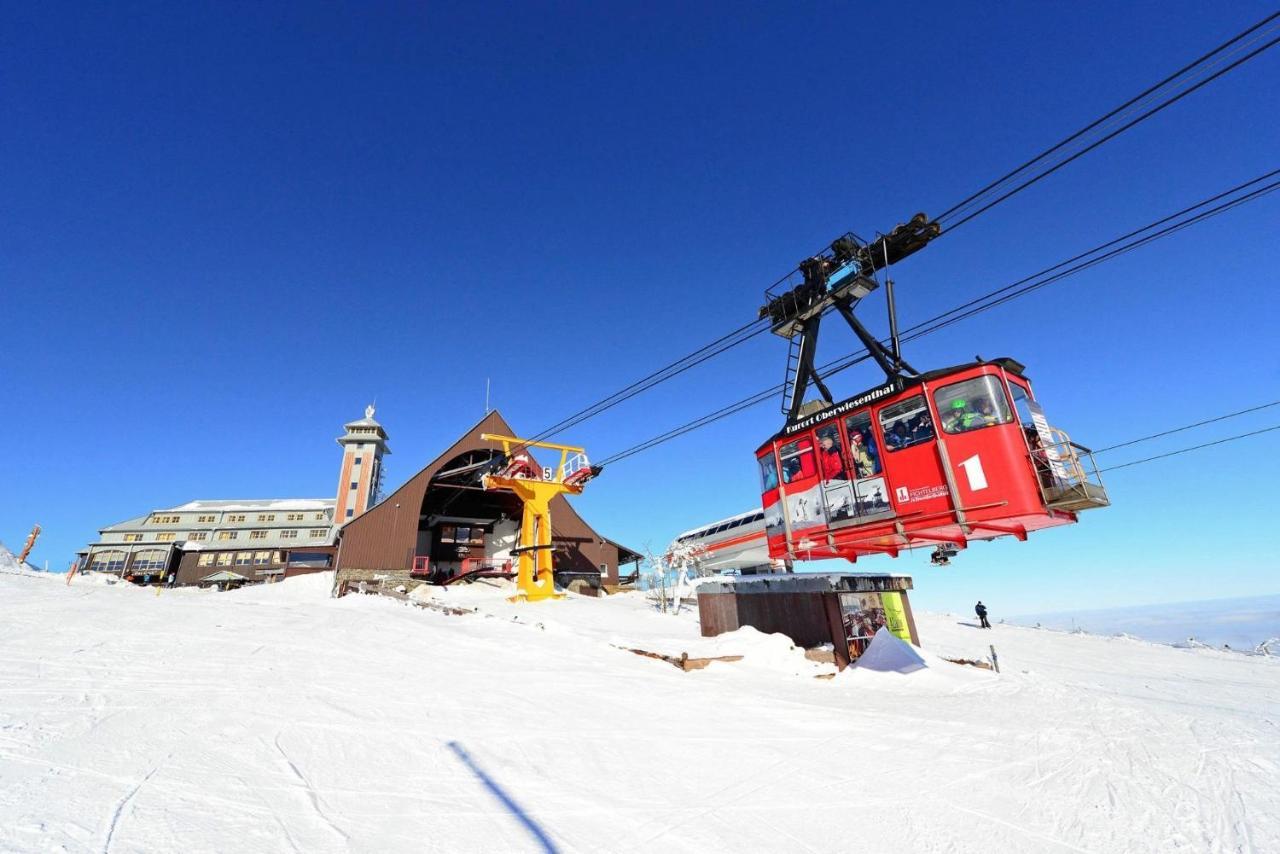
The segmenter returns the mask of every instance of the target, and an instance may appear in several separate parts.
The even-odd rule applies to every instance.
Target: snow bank
[[[884,626],[877,631],[868,647],[856,662],[856,667],[863,670],[900,673],[904,674],[923,669],[929,666],[916,648],[892,634]]]

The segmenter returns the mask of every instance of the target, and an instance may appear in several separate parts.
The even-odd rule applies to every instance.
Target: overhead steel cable
[[[1280,12],[1275,12],[1165,78],[946,210],[936,218],[948,233],[1138,124],[1264,52],[1280,42]],[[1099,129],[1114,119],[1125,122],[1060,160],[1045,164],[1045,168],[1008,189],[1003,189],[1043,161]],[[1178,91],[1177,87],[1210,70],[1209,75]],[[1226,61],[1242,51],[1249,51],[1231,61]],[[1138,116],[1123,121],[1135,112]]]
[[[1280,405],[1280,400],[1277,400],[1190,424],[1130,440],[1092,451],[1095,455],[1108,452],[1199,427],[1259,411]]]
[[[603,399],[584,408],[536,434],[530,441],[539,441],[598,415],[631,398],[696,366],[768,330],[768,324],[760,318],[734,330],[729,333],[649,374]]]
[[[1280,176],[1279,168],[1208,198],[1042,270],[1037,273],[992,291],[906,329],[902,339],[904,343],[932,334],[950,325],[1001,305],[1089,268],[1227,211],[1243,203],[1255,200],[1280,188],[1280,179],[1256,186],[1269,178]],[[649,449],[768,400],[783,388],[779,385],[762,391],[630,447],[605,459],[602,464],[610,464]],[[817,370],[825,379],[870,358],[870,354],[864,348],[826,363]],[[1238,195],[1242,189],[1255,188],[1243,195]],[[1222,202],[1207,209],[1214,202]]]
[[[1280,424],[1209,442],[1183,448],[1149,457],[1099,469],[1099,473],[1103,473],[1131,467],[1150,462],[1232,442],[1275,431],[1280,430]]]
[[[938,223],[963,215],[959,220],[945,224],[944,234],[951,231],[1195,91],[1280,42],[1280,22],[1280,12],[1276,12],[1253,25],[1031,159],[954,205],[937,218]],[[767,325],[758,320],[743,326],[596,402],[538,433],[532,441],[542,440],[592,418],[728,350],[765,331]],[[988,197],[1036,165],[1114,119],[1123,119],[1134,112],[1146,109],[1141,114],[1077,151],[989,201]],[[1184,89],[1149,107],[1162,90],[1195,73],[1208,72],[1237,54],[1268,38],[1269,40]],[[739,338],[734,338],[757,326],[755,330]],[[969,211],[974,205],[982,205],[977,210]]]

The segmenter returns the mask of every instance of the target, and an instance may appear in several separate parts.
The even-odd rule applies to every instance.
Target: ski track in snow
[[[850,670],[827,682],[812,678],[830,669],[805,660],[783,639],[747,630],[711,640],[699,637],[695,614],[653,614],[638,595],[513,606],[494,587],[451,589],[440,598],[475,612],[456,617],[371,596],[328,600],[330,576],[316,576],[230,593],[147,590],[19,574],[0,581],[0,851],[428,851],[699,852],[1280,851],[1280,660],[1006,626],[982,632],[944,615],[917,615],[927,653],[982,659],[994,642],[1005,673],[999,675],[938,662],[910,676]],[[744,660],[689,673],[616,647],[695,655],[744,654]],[[462,743],[505,802],[447,746]]]

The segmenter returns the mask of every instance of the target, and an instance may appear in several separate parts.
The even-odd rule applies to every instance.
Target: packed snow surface
[[[511,605],[498,585],[434,591],[425,607],[366,595],[329,599],[331,576],[319,575],[227,593],[107,585],[101,579],[0,573],[0,851],[377,851],[754,852],[805,851],[1280,851],[1280,659],[1004,626],[986,632],[949,616],[917,615],[927,667],[911,673],[844,670],[809,661],[784,638],[747,629],[717,638],[699,638],[695,613],[655,614],[640,594]],[[630,649],[693,657],[744,656],[688,672]],[[1003,673],[944,662],[938,656],[983,659],[996,647]]]

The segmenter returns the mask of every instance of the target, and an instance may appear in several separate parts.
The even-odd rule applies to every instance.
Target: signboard
[[[1054,477],[1065,482],[1068,478],[1066,470],[1061,461],[1061,457],[1055,445],[1051,430],[1041,406],[1037,401],[1028,399],[1027,405],[1049,467]]]
[[[814,414],[787,425],[781,435],[791,435],[809,428],[819,422],[854,410],[901,391],[903,387],[901,380],[895,380],[834,405]]]

